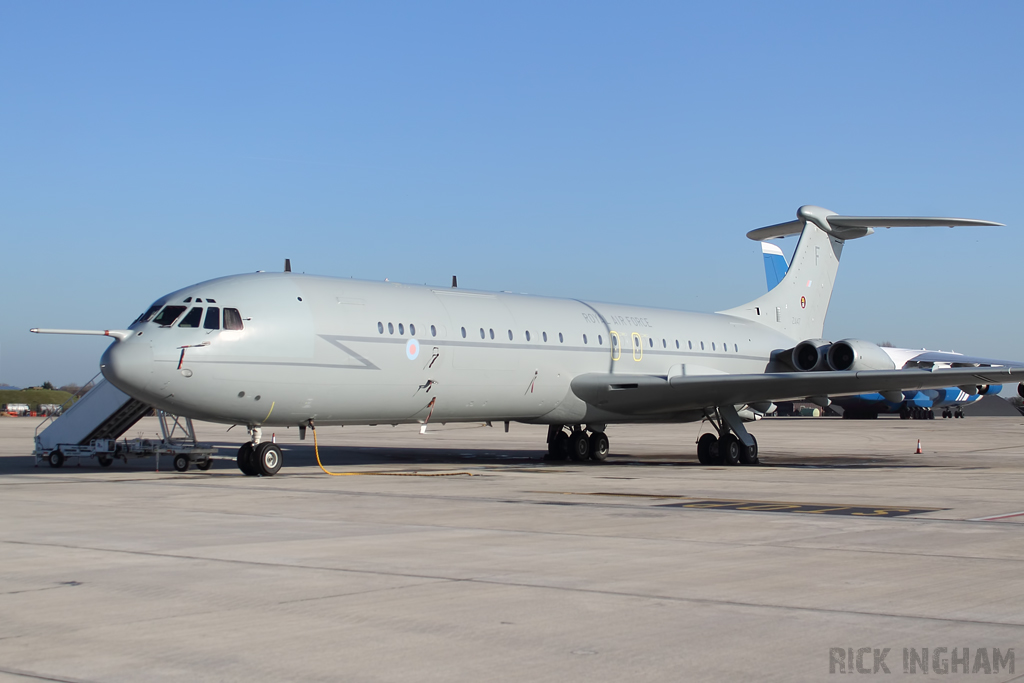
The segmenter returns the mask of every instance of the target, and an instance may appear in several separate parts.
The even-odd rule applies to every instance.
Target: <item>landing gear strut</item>
[[[238,450],[237,463],[240,470],[247,476],[272,476],[280,470],[283,460],[282,450],[273,442],[260,442],[262,431],[259,426],[249,426],[250,441],[243,444]]]
[[[727,406],[714,409],[709,409],[706,413],[708,419],[719,435],[704,433],[697,442],[697,451],[698,461],[704,465],[722,465],[733,466],[742,464],[753,465],[759,463],[757,442],[754,436],[748,433],[733,406]]]
[[[545,460],[550,461],[561,461],[570,460],[575,462],[600,461],[606,460],[609,454],[609,441],[604,432],[604,425],[589,425],[585,428],[581,425],[572,426],[569,432],[565,432],[565,425],[550,425],[547,438],[548,448]]]

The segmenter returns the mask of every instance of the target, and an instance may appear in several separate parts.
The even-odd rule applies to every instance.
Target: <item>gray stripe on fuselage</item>
[[[208,360],[195,359],[188,361],[192,364],[248,365],[298,367],[314,367],[327,369],[380,370],[375,364],[338,342],[342,341],[372,344],[405,345],[410,338],[384,338],[360,336],[332,335],[317,335],[366,365],[338,364],[282,361]],[[534,351],[566,351],[600,353],[610,353],[610,349],[602,346],[575,346],[539,344],[520,344],[499,342],[428,339],[419,341],[422,346],[427,342],[435,346],[502,349]],[[706,358],[720,359],[727,358],[767,362],[769,358],[758,356],[738,354],[696,352],[687,350],[653,349],[643,349],[643,355],[676,356],[701,359]],[[632,348],[623,346],[620,362],[630,360],[632,356]],[[176,359],[167,362],[178,363]]]
[[[524,350],[533,350],[582,351],[596,353],[610,353],[610,348],[602,346],[567,346],[563,344],[553,345],[549,343],[533,344],[521,344],[498,341],[489,342],[485,340],[480,342],[431,338],[421,339],[417,338],[421,345],[439,345],[478,348],[494,348]],[[767,357],[737,354],[698,352],[687,350],[678,350],[650,348],[644,348],[643,355],[672,355],[706,358],[735,358],[749,360],[768,361]],[[398,344],[405,345],[410,338],[400,338],[330,335],[330,338],[351,342]],[[622,354],[632,353],[632,347],[622,346]],[[328,341],[328,335],[318,335]]]

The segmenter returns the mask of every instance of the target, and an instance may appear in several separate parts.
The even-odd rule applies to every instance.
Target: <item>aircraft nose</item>
[[[151,379],[153,370],[153,355],[151,345],[146,341],[131,340],[119,341],[109,346],[102,356],[100,365],[103,376],[116,387],[135,398],[144,393]]]

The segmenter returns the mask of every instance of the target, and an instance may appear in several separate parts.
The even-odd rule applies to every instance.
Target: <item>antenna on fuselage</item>
[[[291,266],[290,259],[286,257],[284,267],[284,272],[291,272]]]
[[[452,288],[457,288],[457,276],[453,274],[452,279]]]

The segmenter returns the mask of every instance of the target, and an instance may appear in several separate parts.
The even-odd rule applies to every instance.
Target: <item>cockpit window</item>
[[[242,319],[238,310],[231,308],[224,308],[224,329],[229,330],[242,330],[243,328]]]
[[[133,324],[138,323],[143,323],[148,322],[153,319],[153,318],[160,309],[162,304],[155,304],[149,308],[146,312],[139,316]]]
[[[208,308],[203,328],[210,330],[215,330],[220,329],[220,309],[217,307],[210,307]]]
[[[178,326],[182,328],[198,328],[202,320],[203,307],[193,307],[189,312],[182,320]]]
[[[166,307],[156,317],[153,322],[162,326],[171,326],[177,318],[185,311],[186,306],[181,306],[175,305]]]

